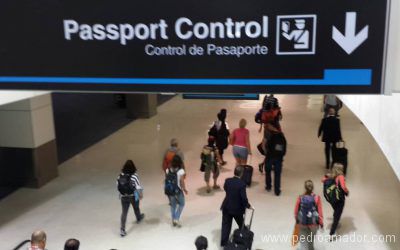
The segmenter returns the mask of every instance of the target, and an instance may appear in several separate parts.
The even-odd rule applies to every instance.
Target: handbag
[[[257,147],[257,148],[260,153],[261,154],[265,156],[265,151],[264,150],[263,143],[262,142],[258,144]]]
[[[202,161],[200,168],[200,171],[203,172],[205,172],[205,163],[204,165]]]
[[[294,227],[294,229],[292,235],[292,239],[291,243],[293,247],[297,245],[299,241],[300,229],[300,228],[299,224],[296,223]]]

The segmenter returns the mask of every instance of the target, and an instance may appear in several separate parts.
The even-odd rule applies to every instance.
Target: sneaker
[[[140,216],[140,217],[137,221],[138,225],[145,217],[145,214],[142,213]]]
[[[120,230],[120,235],[121,237],[125,237],[127,234],[125,230],[123,229]]]
[[[177,228],[181,228],[182,226],[179,222],[179,221],[174,222],[177,224],[175,225]]]
[[[177,226],[177,222],[178,221],[174,220],[172,222],[173,227],[176,227]]]
[[[220,186],[219,185],[215,185],[214,184],[213,189],[220,189]]]

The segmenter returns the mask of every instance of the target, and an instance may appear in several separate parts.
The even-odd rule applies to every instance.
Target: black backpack
[[[121,174],[118,179],[118,191],[119,191],[121,195],[133,195],[135,191],[135,187],[131,179],[131,175],[127,174]]]
[[[178,194],[180,191],[178,184],[177,172],[170,169],[169,170],[167,174],[166,174],[164,190],[165,195],[169,196],[173,196]]]
[[[271,136],[271,144],[272,144],[270,148],[272,154],[276,156],[280,156],[283,157],[286,153],[286,140],[283,134],[284,133],[278,133],[273,135],[273,139]]]
[[[327,178],[323,183],[323,191],[325,199],[331,204],[333,205],[339,202],[344,199],[343,191],[339,185],[336,185],[336,180],[333,178]]]

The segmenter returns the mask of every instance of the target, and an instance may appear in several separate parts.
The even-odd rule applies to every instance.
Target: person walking
[[[332,108],[335,110],[335,116],[338,116],[338,112],[341,107],[342,107],[342,103],[340,99],[335,95],[331,94],[327,94],[329,95],[324,95],[324,106],[323,106],[325,117],[328,116],[329,112],[329,109]]]
[[[251,150],[250,141],[250,134],[249,130],[245,128],[247,124],[247,122],[245,119],[241,119],[239,123],[239,128],[235,129],[231,135],[230,138],[230,144],[233,145],[233,153],[236,160],[236,165],[246,165],[248,156],[252,154]]]
[[[185,204],[185,195],[189,195],[187,190],[185,181],[186,175],[182,160],[177,154],[172,160],[170,168],[166,169],[165,193],[169,198],[170,204],[172,223],[173,227],[181,227],[180,220],[181,215]]]
[[[318,138],[322,135],[322,140],[325,144],[325,146],[326,168],[329,169],[332,164],[333,160],[333,158],[331,162],[331,157],[332,153],[336,148],[336,143],[343,140],[342,139],[340,124],[340,119],[338,119],[335,115],[335,111],[332,107],[331,109],[330,107],[328,116],[322,119],[318,132]]]
[[[226,121],[227,112],[226,109],[221,109],[219,113],[217,115],[218,120],[214,122],[214,123],[210,129],[208,135],[214,137],[216,141],[216,147],[218,148],[219,154],[223,165],[227,164],[226,163],[223,158],[224,152],[224,150],[228,147],[229,141],[229,137],[230,133],[229,131],[229,127]]]
[[[210,181],[211,173],[213,174],[213,189],[220,189],[220,185],[217,185],[217,180],[219,176],[220,172],[219,168],[218,163],[221,163],[221,161],[219,153],[215,145],[215,141],[213,137],[211,135],[208,140],[208,144],[204,146],[201,155],[201,161],[204,168],[204,179],[206,183],[207,187],[207,193],[210,193],[211,191]]]
[[[246,192],[246,185],[241,179],[244,169],[242,166],[236,166],[234,172],[234,177],[226,179],[224,184],[224,188],[226,195],[221,206],[222,216],[221,242],[221,246],[225,246],[228,242],[231,230],[232,224],[232,220],[234,219],[239,227],[240,229],[244,222],[244,216],[246,208],[251,208],[251,205],[249,204]]]
[[[76,239],[69,239],[65,242],[64,249],[65,250],[79,250],[80,245],[80,241]]]
[[[274,171],[274,191],[276,196],[279,196],[281,193],[281,176],[283,159],[286,153],[286,148],[287,144],[286,139],[283,133],[281,132],[272,131],[270,134],[270,139],[267,141],[265,162],[264,167],[265,165],[265,187],[268,192],[271,191],[272,186],[271,183],[271,172]]]
[[[315,236],[319,227],[323,228],[323,215],[321,199],[319,195],[315,195],[313,191],[314,187],[312,180],[307,180],[304,185],[305,189],[305,193],[299,196],[296,202],[294,213],[295,215],[296,224],[299,226],[300,230],[299,229],[301,239],[300,246],[302,250],[314,250],[314,244]]]
[[[207,250],[208,248],[208,241],[206,237],[201,235],[197,237],[195,241],[196,250]]]
[[[268,95],[265,95],[262,103],[262,108],[263,110],[267,110],[267,106],[268,104],[273,107],[279,107],[279,102],[277,98],[272,94]]]
[[[333,178],[335,182],[336,186],[339,190],[339,196],[337,200],[333,203],[331,203],[331,205],[334,211],[333,216],[333,223],[330,230],[330,235],[332,238],[334,234],[335,235],[337,227],[344,209],[346,196],[350,195],[349,194],[349,190],[346,185],[345,177],[343,171],[344,168],[342,164],[338,163],[335,163],[332,169],[332,172],[330,176],[326,176],[322,181],[324,182],[329,178]]]
[[[120,228],[120,236],[123,237],[127,234],[125,229],[127,216],[130,204],[133,207],[137,223],[139,223],[144,219],[145,215],[141,213],[139,205],[140,201],[143,197],[143,189],[140,183],[139,178],[137,174],[137,169],[135,165],[132,160],[127,160],[124,165],[121,173],[118,177],[117,181],[117,185],[121,202],[122,210]]]
[[[184,165],[184,157],[183,153],[180,149],[178,144],[178,140],[175,138],[174,138],[170,140],[170,146],[166,151],[164,155],[162,167],[164,173],[170,166],[172,161],[172,160],[174,157],[176,155],[180,157],[182,161],[183,167]]]
[[[46,233],[42,230],[36,230],[38,231],[34,231],[31,236],[31,242],[30,240],[31,246],[27,249],[30,250],[45,250],[47,239]]]

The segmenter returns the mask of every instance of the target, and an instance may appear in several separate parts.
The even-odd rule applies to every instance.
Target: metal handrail
[[[27,243],[32,242],[29,240],[25,240],[23,241],[14,248],[13,250],[18,250],[19,249]]]

